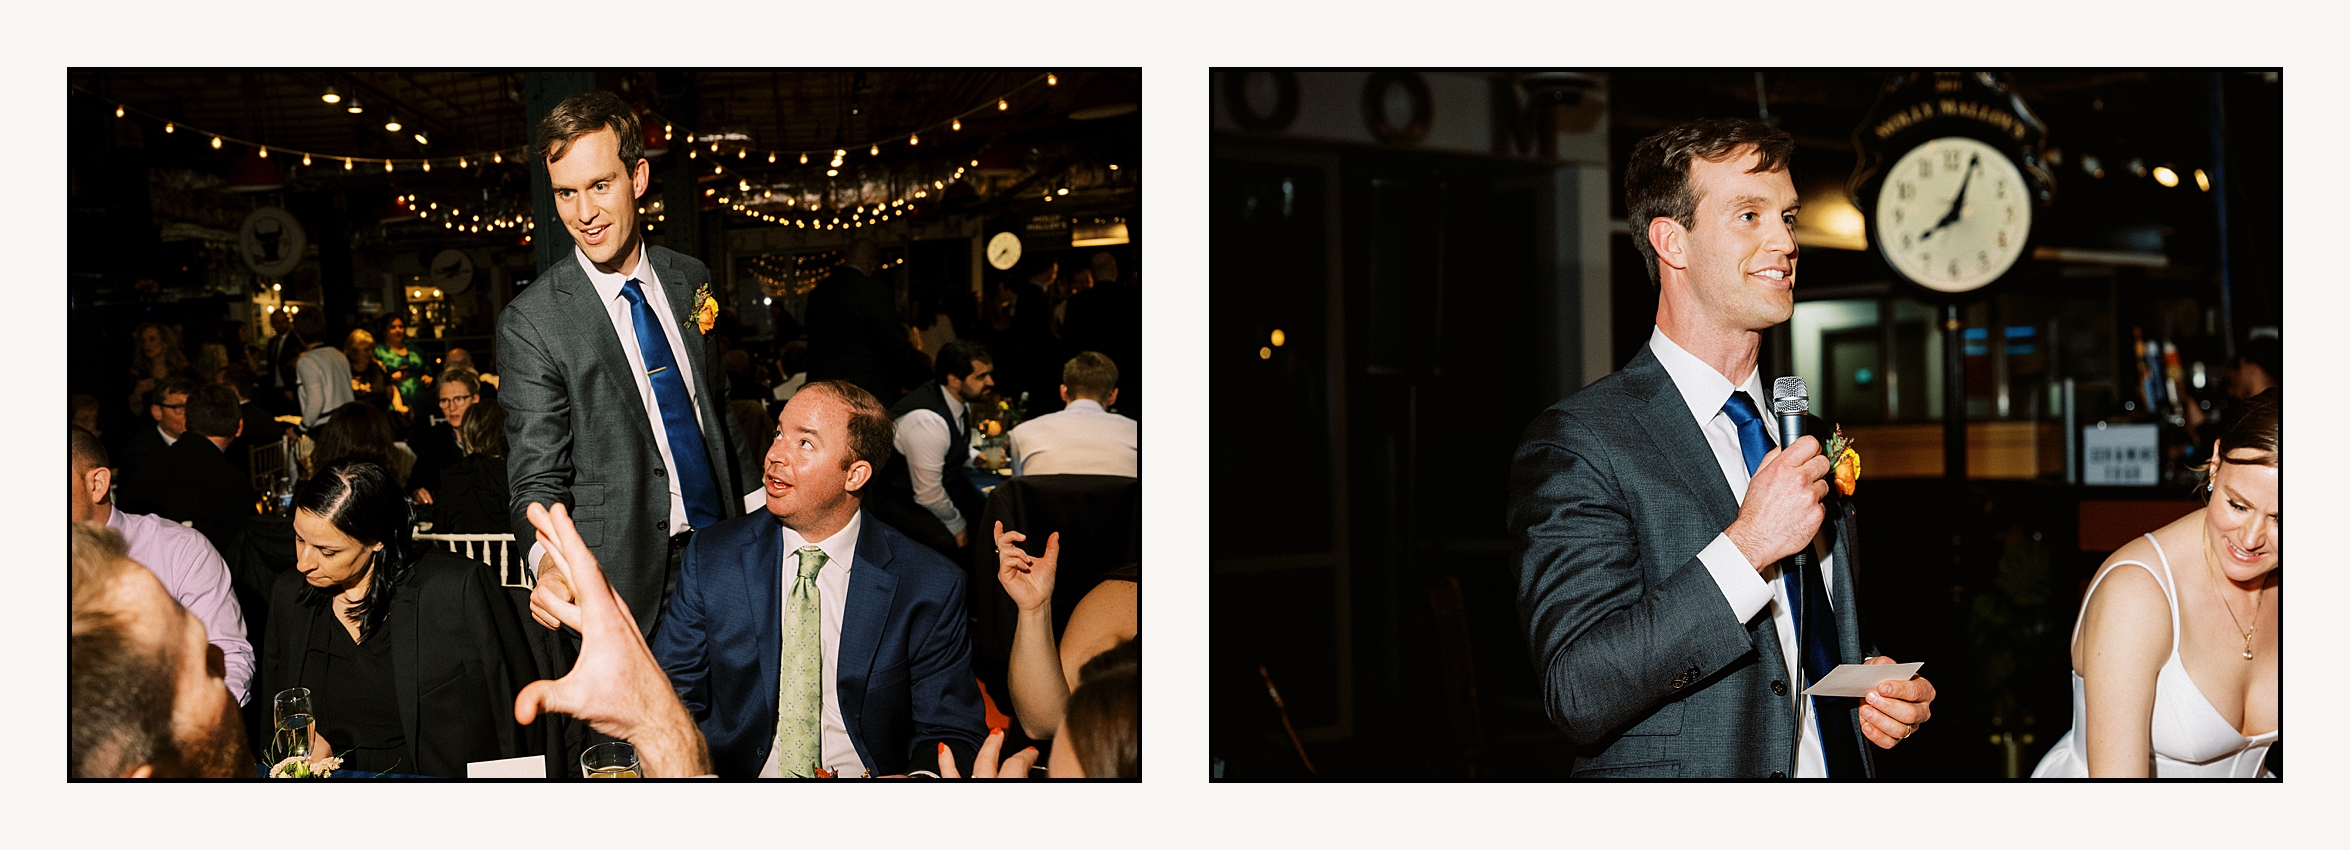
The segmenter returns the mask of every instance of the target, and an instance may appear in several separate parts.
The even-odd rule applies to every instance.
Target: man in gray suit
[[[1864,658],[1853,587],[1855,518],[1848,499],[1824,503],[1830,466],[1814,436],[1803,436],[1781,451],[1773,417],[1759,413],[1762,384],[1756,363],[1763,332],[1792,317],[1797,248],[1792,234],[1799,199],[1786,169],[1794,145],[1788,134],[1748,120],[1706,120],[1675,127],[1637,144],[1626,169],[1627,210],[1636,242],[1661,293],[1650,342],[1628,365],[1543,411],[1528,427],[1513,460],[1508,519],[1518,558],[1518,607],[1551,718],[1578,747],[1572,773],[1579,777],[1862,777],[1874,773],[1868,743],[1890,749],[1926,721],[1935,690],[1923,678],[1884,682],[1865,699],[1801,697],[1799,691],[1836,664]]]
[[[725,408],[726,391],[716,337],[706,335],[697,318],[710,276],[703,263],[664,248],[643,245],[635,208],[650,181],[637,119],[628,105],[608,92],[590,92],[563,100],[539,125],[535,153],[547,166],[557,211],[576,247],[572,256],[558,261],[507,306],[498,324],[499,401],[506,410],[512,521],[518,541],[535,540],[525,509],[532,504],[567,504],[580,536],[596,555],[645,635],[652,634],[677,576],[681,555],[692,532],[741,514],[745,494],[757,490],[753,477],[740,467],[739,430]],[[539,570],[531,607],[540,623],[557,628],[549,600],[572,601],[571,587],[535,544],[530,557]]]

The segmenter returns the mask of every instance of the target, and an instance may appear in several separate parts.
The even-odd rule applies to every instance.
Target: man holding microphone
[[[1788,134],[1755,122],[1732,119],[1681,124],[1637,144],[1626,170],[1626,209],[1637,244],[1660,290],[1656,326],[1645,348],[1625,367],[1545,410],[1529,425],[1513,460],[1508,521],[1517,555],[1518,605],[1551,719],[1576,743],[1575,777],[1866,777],[1874,773],[1869,746],[1894,747],[1929,717],[1934,688],[1923,677],[1881,682],[1864,699],[1803,697],[1800,691],[1837,664],[1863,660],[1852,580],[1855,521],[1849,502],[1824,503],[1831,464],[1815,437],[1801,436],[1782,449],[1778,423],[1762,409],[1763,384],[1756,364],[1764,331],[1792,317],[1797,254],[1792,230],[1800,203],[1786,166],[1794,145]]]

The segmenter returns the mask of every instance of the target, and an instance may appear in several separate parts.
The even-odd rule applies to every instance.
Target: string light
[[[909,146],[919,146],[919,138],[918,134],[912,134],[909,138]]]
[[[493,163],[498,164],[502,164],[502,152],[493,152]]]
[[[211,147],[216,150],[220,149],[222,146],[222,139],[218,136],[213,136],[211,140]]]
[[[265,159],[268,157],[268,150],[265,146],[258,148],[258,157]]]
[[[806,165],[809,161],[809,157],[807,153],[804,152],[799,155],[799,164]]]
[[[167,134],[174,133],[175,127],[173,123],[167,122],[163,131]]]
[[[769,164],[774,164],[777,160],[777,155],[771,151],[768,155],[767,160]]]
[[[384,170],[388,173],[393,172],[393,164],[392,160],[386,159],[384,162]]]
[[[305,151],[302,161],[302,165],[307,167],[312,164],[311,156]]]
[[[1057,86],[1057,76],[1047,73],[1046,80],[1048,86]]]
[[[429,173],[431,170],[431,160],[424,160],[422,166],[422,171]],[[387,167],[390,163],[387,159]]]
[[[959,132],[962,128],[962,126],[959,117],[952,121],[952,130]]]
[[[871,146],[870,155],[874,156],[878,156],[880,152],[877,143]]]
[[[353,163],[351,159],[345,157],[344,162],[346,171],[350,171],[353,167]]]
[[[999,111],[1003,111],[1008,110],[1008,101],[1003,99],[999,99],[997,107],[998,106]]]
[[[119,105],[115,111],[115,117],[120,118],[125,117],[125,109]]]
[[[747,158],[748,153],[748,149],[738,149],[738,159],[742,159]]]

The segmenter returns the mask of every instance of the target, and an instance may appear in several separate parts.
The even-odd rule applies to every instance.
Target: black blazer
[[[650,635],[659,619],[667,577],[669,536],[683,529],[669,529],[669,484],[643,399],[605,306],[574,256],[565,254],[508,305],[498,323],[497,353],[501,379],[499,402],[508,413],[509,523],[525,552],[536,535],[525,514],[529,503],[568,504],[580,535],[602,563],[612,585],[627,602],[644,634]],[[755,486],[757,471],[740,469],[739,431],[725,401],[728,382],[720,366],[717,336],[702,334],[692,316],[694,291],[711,280],[703,263],[661,247],[647,246],[644,260],[653,264],[674,317],[664,332],[678,336],[686,355],[706,453],[727,517],[741,515],[741,498]]]
[[[1682,396],[1653,351],[1644,346],[1628,365],[1541,412],[1527,428],[1511,464],[1507,521],[1516,551],[1517,605],[1550,719],[1578,746],[1572,774],[1580,778],[1766,777],[1794,771],[1796,732],[1793,692],[1801,690],[1784,660],[1769,606],[1741,624],[1697,554],[1736,518],[1739,508]],[[1832,598],[1845,660],[1862,659],[1854,579],[1855,517],[1850,501],[1832,500],[1823,530],[1833,550]],[[1857,701],[1845,701],[1854,723],[1858,729]],[[1869,745],[1855,741],[1867,766]]]
[[[175,521],[189,521],[211,541],[216,551],[227,552],[246,517],[255,516],[255,497],[249,478],[230,463],[221,449],[206,438],[190,431],[125,477],[118,493],[119,507],[127,512],[155,514]]]
[[[515,695],[535,676],[535,666],[515,614],[491,568],[432,547],[419,559],[409,580],[393,592],[391,609],[374,640],[392,640],[395,691],[407,749],[402,772],[445,777],[465,777],[467,763],[543,753],[543,744],[533,742],[514,718]],[[304,583],[298,569],[279,574],[271,593],[262,694],[305,685],[303,675],[310,630],[318,622],[299,600]],[[321,726],[334,724],[332,717],[320,717]]]

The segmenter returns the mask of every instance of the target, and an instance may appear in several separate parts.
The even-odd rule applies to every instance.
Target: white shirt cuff
[[[1740,623],[1749,621],[1774,599],[1772,586],[1761,577],[1756,569],[1724,534],[1718,534],[1698,555],[1719,587]]]

